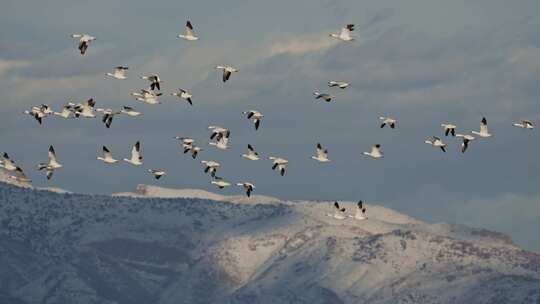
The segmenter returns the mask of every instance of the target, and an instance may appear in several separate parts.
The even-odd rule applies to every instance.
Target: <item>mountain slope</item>
[[[514,246],[506,236],[494,232],[444,224],[430,225],[383,207],[368,205],[368,221],[337,220],[325,215],[333,211],[330,202],[286,202],[258,204],[183,198],[152,198],[95,196],[24,189],[0,183],[0,303],[310,303],[535,303],[540,300],[540,254],[522,250]],[[354,210],[354,203],[343,203],[347,209]]]

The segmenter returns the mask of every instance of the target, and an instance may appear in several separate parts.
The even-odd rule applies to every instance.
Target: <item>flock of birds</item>
[[[114,117],[118,115],[125,115],[129,117],[136,117],[143,114],[128,106],[124,106],[118,110],[107,108],[95,108],[95,103],[92,98],[83,103],[67,102],[59,112],[53,111],[48,105],[43,104],[32,107],[23,113],[30,115],[40,124],[49,116],[55,116],[66,119],[71,118],[96,118],[96,112],[102,113],[102,121],[107,129],[111,127]],[[489,132],[487,118],[481,119],[479,131],[461,134],[456,133],[457,126],[450,123],[441,124],[444,136],[456,137],[461,139],[461,152],[464,153],[475,138],[488,138],[493,135]],[[130,94],[138,101],[151,105],[160,104],[161,86],[163,82],[157,74],[141,76],[141,79],[149,81],[149,87]],[[230,130],[219,126],[209,126],[210,134],[210,140],[209,145],[221,150],[229,149]],[[0,167],[11,173],[10,178],[22,183],[30,183],[24,172],[5,152],[0,160]],[[214,160],[201,160],[205,172],[211,176],[211,183],[221,189],[232,185],[216,174],[221,164]],[[55,171],[63,167],[57,158],[54,147],[50,146],[48,152],[48,161],[37,165],[37,169],[46,172],[47,179],[51,179]],[[360,220],[367,218],[365,205],[361,200],[357,205],[357,211],[354,216],[346,214],[346,209],[340,206],[338,202],[334,203],[335,213],[327,215],[336,219],[345,219],[349,217]],[[194,160],[203,149],[195,143],[195,139],[179,136],[174,137],[180,142],[184,154],[190,153]],[[143,166],[143,160],[140,142],[136,142],[132,147],[130,157],[122,160],[134,166]],[[87,34],[73,34],[71,38],[78,38],[78,49],[82,56],[86,53],[90,45],[96,38]],[[354,24],[348,24],[339,32],[328,35],[343,42],[353,41]],[[268,159],[272,161],[272,170],[278,171],[280,175],[284,175],[289,161],[283,157],[269,156]],[[260,111],[250,110],[242,113],[254,124],[255,131],[259,129],[264,116]],[[318,142],[314,154],[311,159],[321,163],[329,162],[328,151]],[[107,77],[119,80],[127,79],[128,66],[117,66],[112,73],[106,73]],[[185,32],[176,37],[189,41],[196,41],[200,38],[196,36],[191,22],[187,20]],[[193,106],[193,96],[188,90],[181,88],[170,94]],[[111,165],[119,162],[108,148],[102,146],[103,155],[96,158],[104,163]],[[222,81],[227,82],[233,73],[238,73],[239,69],[226,65],[219,65],[215,68],[222,71]],[[380,144],[374,144],[369,152],[363,152],[363,155],[376,159],[382,159],[384,155]],[[434,136],[424,142],[445,152],[448,145],[439,137]],[[261,158],[252,145],[248,144],[246,153],[241,155],[245,160],[256,161]],[[380,116],[380,128],[388,127],[394,130],[397,126],[397,120],[391,117]],[[315,100],[320,99],[330,103],[336,98],[329,93],[314,91]],[[252,182],[238,182],[237,186],[243,187],[248,198],[256,187]],[[347,89],[350,84],[344,81],[333,81],[328,81],[328,88]],[[512,125],[524,129],[534,129],[533,121],[523,120]],[[157,180],[168,174],[165,170],[156,169],[147,169]]]

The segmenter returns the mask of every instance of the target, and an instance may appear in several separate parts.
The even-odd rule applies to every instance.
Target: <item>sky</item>
[[[388,0],[230,1],[88,1],[56,0],[48,1],[4,1],[0,15],[0,149],[24,169],[37,187],[58,187],[82,193],[109,193],[131,191],[138,184],[157,184],[145,170],[159,167],[169,172],[157,185],[175,188],[199,188],[229,194],[241,192],[239,186],[218,191],[204,172],[199,160],[215,160],[223,164],[218,174],[231,182],[252,181],[257,193],[286,199],[357,200],[383,205],[426,221],[455,223],[496,230],[509,234],[518,245],[540,251],[540,171],[538,132],[513,128],[512,123],[525,118],[540,122],[540,20],[536,17],[540,7],[538,0],[463,0],[449,1],[427,0],[393,1]],[[43,102],[58,111],[69,98],[80,102],[93,97],[97,107],[116,108],[129,104],[145,114],[140,118],[116,117],[110,130],[97,119],[45,119],[42,126],[22,111]],[[423,143],[430,135],[442,136],[441,122],[456,123],[459,134],[477,130],[482,116],[487,117],[493,138],[474,141],[465,155],[460,153],[458,139],[442,138],[449,145],[447,154]],[[147,105],[134,100],[130,94],[149,85],[138,76],[157,72],[163,80],[161,105]],[[141,141],[144,166],[135,168],[124,163],[108,167],[95,159],[105,144],[117,159],[127,157],[134,142]],[[221,152],[208,145],[208,124],[231,128],[231,150]],[[53,144],[64,167],[49,182],[34,165],[46,160],[47,147]],[[196,161],[181,153],[174,135],[193,137],[204,150]],[[349,23],[356,24],[355,41],[343,44],[327,36]],[[87,33],[97,37],[84,56],[79,55],[72,33]],[[189,18],[201,40],[192,43],[175,38]],[[284,157],[291,162],[284,178],[271,170],[270,155]],[[330,163],[320,164],[310,159],[318,141],[329,150]],[[266,116],[257,132],[241,111],[257,109]],[[224,63],[241,69],[225,84],[214,67]],[[118,65],[129,65],[128,80],[106,79],[105,74]],[[193,95],[193,108],[169,95],[178,88],[187,88]],[[265,159],[253,163],[240,157],[250,142]],[[385,159],[373,160],[361,155],[377,142],[383,148]],[[317,102],[311,92],[317,89],[337,96],[334,103]],[[397,129],[379,129],[380,115],[397,118]],[[346,91],[327,87],[328,80],[347,80],[351,85]]]

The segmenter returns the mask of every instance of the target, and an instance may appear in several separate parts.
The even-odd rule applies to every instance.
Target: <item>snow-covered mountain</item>
[[[142,186],[135,196],[111,196],[62,193],[24,188],[0,183],[0,303],[100,303],[111,304],[164,303],[481,303],[540,303],[540,254],[519,249],[504,235],[490,231],[446,224],[428,224],[383,207],[368,205],[368,220],[338,220],[326,215],[334,212],[331,202],[298,201],[294,202],[274,200],[257,204],[257,196],[249,203],[231,202],[221,195],[210,200],[205,192],[193,190],[177,191]],[[343,203],[349,214],[354,214],[355,204]],[[178,198],[155,198],[166,196]]]

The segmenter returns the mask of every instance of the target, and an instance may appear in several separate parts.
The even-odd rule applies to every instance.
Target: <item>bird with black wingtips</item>
[[[363,220],[367,219],[365,205],[361,199],[357,204],[357,207],[356,212],[354,216],[350,215],[348,216],[357,220]]]
[[[383,121],[382,122],[380,126],[380,128],[384,128],[387,124],[390,128],[394,129],[396,125],[396,119],[390,117],[386,117],[382,116],[378,118],[380,119],[379,120]]]
[[[110,150],[105,146],[102,147],[103,155],[104,156],[98,157],[97,158],[97,159],[102,161],[105,163],[110,164],[114,164],[118,162],[118,160],[114,159]]]
[[[86,101],[82,103],[76,104],[74,107],[74,111],[75,117],[80,118],[80,117],[87,118],[95,118],[96,116],[94,112],[94,108],[96,103],[93,98],[91,98]]]
[[[115,79],[122,80],[128,79],[126,73],[129,68],[130,67],[125,66],[116,66],[113,73],[106,73],[106,75]]]
[[[432,137],[424,141],[425,143],[434,146],[432,147],[437,147],[441,149],[444,152],[446,152],[447,143],[446,145],[439,137],[433,136]]]
[[[87,34],[72,34],[71,37],[74,38],[79,38],[79,42],[78,47],[79,50],[81,55],[84,55],[90,43],[96,40],[96,38]]]
[[[31,180],[30,180],[19,166],[18,165],[14,171],[14,176],[11,175],[8,177],[20,183],[26,184],[31,183]]]
[[[456,135],[455,131],[456,129],[456,125],[449,123],[444,123],[440,125],[443,127],[443,128],[445,136],[448,136],[450,133],[454,138]]]
[[[121,111],[109,109],[110,108],[105,109],[99,108],[95,111],[103,113],[102,120],[103,123],[105,124],[106,128],[110,128],[113,120],[114,116],[119,114],[122,112]]]
[[[253,184],[249,182],[244,182],[242,183],[237,183],[237,186],[241,186],[245,189],[247,197],[250,197],[251,195],[251,194],[255,188],[254,184]]]
[[[131,155],[130,159],[124,158],[123,160],[126,162],[131,164],[135,166],[141,166],[143,163],[143,159],[141,154],[140,141],[137,141],[135,145],[133,146],[131,151]]]
[[[209,174],[213,177],[215,177],[217,170],[220,166],[221,165],[217,162],[212,160],[206,161],[208,160],[204,160],[200,162],[205,166],[204,172],[207,173],[211,173]]]
[[[369,156],[376,159],[381,158],[383,157],[383,153],[381,149],[381,145],[379,144],[373,145],[370,152],[363,152],[363,155]]]
[[[142,115],[142,113],[137,111],[132,107],[128,106],[123,106],[121,111],[119,111],[123,114],[127,115],[131,117],[136,117]]]
[[[315,156],[311,156],[311,158],[319,162],[327,162],[331,161],[328,159],[328,153],[327,149],[323,149],[322,145],[319,143],[317,143],[316,148],[316,154]]]
[[[151,74],[153,75],[141,76],[141,79],[148,80],[150,83],[150,89],[153,91],[157,89],[159,92],[160,88],[160,84],[163,83],[163,82],[157,74]]]
[[[46,176],[49,181],[52,178],[54,171],[63,167],[63,165],[58,162],[55,151],[53,146],[52,145],[49,147],[48,154],[48,163],[42,163],[38,164],[38,167],[37,167],[39,171],[44,170],[46,171]]]
[[[230,186],[230,183],[225,181],[222,177],[214,176],[212,182],[211,180],[211,184],[217,185],[216,186],[220,189],[222,189],[226,187]]]
[[[229,138],[225,136],[218,136],[218,138],[216,142],[211,141],[210,140],[209,145],[216,147],[218,149],[222,150],[226,150],[230,148],[229,143]]]
[[[251,160],[259,160],[259,154],[256,152],[251,144],[248,144],[247,148],[248,148],[247,154],[242,154],[241,156],[246,159]]]
[[[162,96],[162,93],[155,93],[149,89],[141,89],[140,92],[134,92],[130,94],[135,97],[136,97],[136,100],[152,105],[159,104],[161,103],[158,99],[159,96]]]
[[[167,175],[166,171],[159,169],[148,169],[148,172],[153,175],[156,180],[158,180],[162,177],[166,175]]]
[[[461,148],[461,152],[463,153],[467,150],[470,143],[472,141],[476,138],[471,135],[467,134],[456,134],[456,137],[461,138],[462,138]]]
[[[334,96],[327,93],[321,93],[318,91],[314,91],[313,94],[315,97],[315,99],[322,99],[326,101],[326,102],[330,102],[335,98]]]
[[[272,170],[276,170],[277,169],[279,171],[281,176],[284,176],[286,168],[287,168],[289,162],[286,159],[278,157],[270,156],[269,159],[273,161]]]
[[[211,130],[210,140],[211,139],[212,141],[215,137],[218,141],[221,137],[225,137],[229,138],[230,136],[230,130],[226,128],[211,125],[207,128]]]
[[[328,214],[326,215],[335,219],[342,220],[346,219],[346,208],[340,206],[340,205],[336,200],[333,205],[334,207],[334,213],[332,214]]]
[[[534,129],[534,123],[532,121],[528,120],[521,120],[520,122],[514,123],[513,124],[514,127],[522,128],[523,129],[527,129],[531,130]]]
[[[171,93],[172,96],[175,96],[186,101],[192,106],[193,106],[192,100],[191,98],[193,97],[191,93],[190,94],[187,90],[180,88],[179,89],[179,90],[180,91]]]
[[[247,115],[247,119],[250,120],[254,123],[255,129],[256,130],[258,130],[259,126],[261,121],[264,116],[262,113],[256,110],[251,110],[242,112],[244,115]]]
[[[225,65],[219,65],[215,67],[217,68],[215,69],[222,70],[223,70],[222,81],[224,82],[228,81],[232,73],[240,72],[238,71],[240,70],[231,66]]]
[[[195,35],[193,27],[190,21],[189,20],[186,22],[186,26],[184,34],[180,34],[176,37],[189,41],[195,41],[199,39],[200,38]]]
[[[489,133],[488,126],[487,118],[483,117],[480,124],[480,130],[478,131],[474,131],[470,132],[482,138],[488,138],[492,136],[493,135]]]
[[[354,29],[354,24],[348,24],[344,27],[343,27],[339,33],[332,33],[328,36],[330,36],[339,40],[348,42],[349,41],[353,41],[354,39],[351,34]]]

